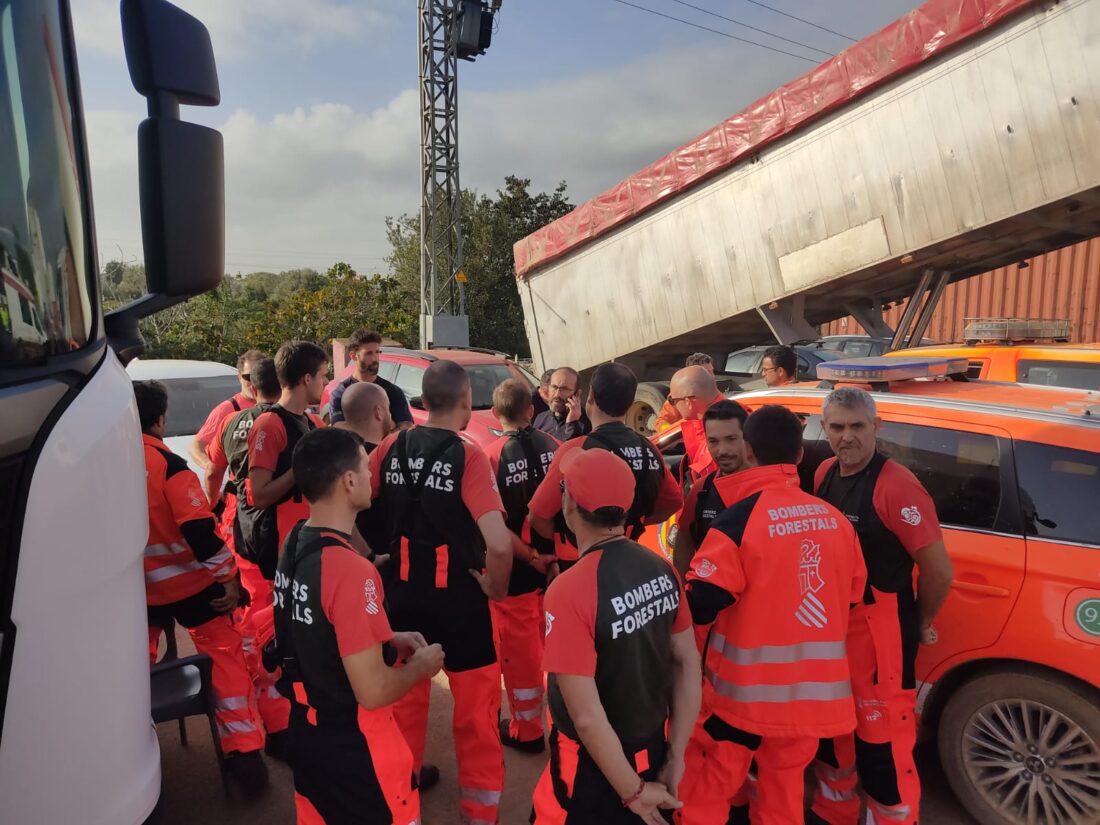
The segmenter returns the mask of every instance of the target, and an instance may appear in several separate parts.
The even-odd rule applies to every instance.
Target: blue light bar
[[[844,359],[823,362],[817,365],[817,378],[831,381],[855,383],[875,383],[940,377],[967,372],[969,361],[965,358],[928,357],[868,357],[866,358]]]

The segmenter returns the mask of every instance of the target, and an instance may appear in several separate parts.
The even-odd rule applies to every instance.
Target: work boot
[[[417,778],[418,791],[422,792],[426,791],[437,785],[440,779],[440,772],[438,766],[426,763],[422,766]]]
[[[224,769],[229,778],[235,782],[247,799],[254,799],[260,796],[269,786],[269,776],[267,766],[259,750],[246,752],[233,752],[227,755],[224,762]]]
[[[281,761],[287,761],[287,754],[289,735],[288,730],[284,730],[273,733],[268,733],[266,737],[265,752],[268,756]]]
[[[538,739],[530,740],[519,740],[511,735],[509,729],[509,720],[499,720],[499,728],[502,745],[529,754],[538,754],[544,752],[545,748],[545,740],[541,735]]]

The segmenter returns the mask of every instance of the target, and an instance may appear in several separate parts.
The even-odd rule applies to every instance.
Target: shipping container
[[[1071,321],[1071,342],[1088,343],[1100,341],[1100,238],[1094,238],[951,284],[946,288],[925,337],[940,342],[961,341],[965,319],[988,317],[1055,318]],[[828,335],[859,334],[864,330],[852,317],[832,321],[821,329]],[[902,300],[883,315],[890,327],[896,327],[907,303]]]

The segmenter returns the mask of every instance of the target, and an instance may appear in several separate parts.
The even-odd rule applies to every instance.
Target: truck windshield
[[[91,334],[94,308],[87,270],[88,260],[82,210],[83,197],[73,109],[59,3],[54,0],[0,0],[0,279],[0,368],[36,361],[85,346]]]

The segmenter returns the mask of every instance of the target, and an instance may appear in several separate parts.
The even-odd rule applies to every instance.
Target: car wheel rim
[[[1100,812],[1100,745],[1074,721],[1051,707],[1027,700],[1006,700],[988,704],[976,711],[967,724],[963,739],[963,759],[969,781],[987,803],[1011,822],[1032,825],[1083,825],[1096,822]]]

